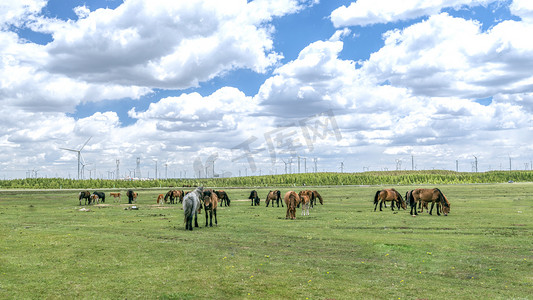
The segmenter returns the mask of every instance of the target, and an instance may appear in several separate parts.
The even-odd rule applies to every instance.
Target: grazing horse
[[[118,202],[119,204],[121,200],[121,193],[110,193],[109,192],[110,196],[114,197],[114,202],[116,202],[117,201],[116,198],[118,198]]]
[[[164,200],[164,196],[163,194],[159,194],[157,198],[157,199],[156,203],[158,204],[162,204],[162,203]]]
[[[286,217],[286,219],[290,218],[291,219],[296,219],[295,212],[296,212],[296,208],[300,203],[300,198],[296,192],[292,191],[288,191],[284,196],[284,200],[287,208]]]
[[[169,201],[167,201],[170,197],[170,204],[174,204],[175,200],[175,199],[180,200],[179,202],[181,203],[183,198],[183,194],[181,191],[175,190],[171,190],[167,192],[164,198],[164,202],[166,203]],[[177,201],[176,202],[177,204]]]
[[[273,190],[275,191],[270,191],[266,197],[265,203],[266,201],[266,207],[268,207],[271,200],[272,202],[272,206],[270,207],[274,207],[274,201],[276,201],[277,205],[278,208],[280,204],[281,201],[281,205],[283,208],[283,202],[280,197],[281,193],[279,190]]]
[[[441,216],[439,210],[441,208],[442,212],[446,217],[450,210],[450,203],[444,195],[437,187],[433,189],[416,189],[408,192],[408,195],[411,208],[410,215],[417,215],[418,213],[416,208],[416,204],[419,203],[420,208],[424,203],[432,202],[431,208],[429,214],[432,215],[432,211],[434,207],[435,203],[437,203],[437,215]]]
[[[103,192],[95,191],[91,197],[93,204],[95,203],[99,203],[101,201],[103,203],[105,203],[105,193]]]
[[[306,195],[309,199],[309,205],[311,205],[311,203],[314,199],[314,196],[313,191],[309,190],[302,190],[304,191],[300,191],[298,194],[301,199],[302,195]],[[299,204],[298,207],[299,209]]]
[[[230,200],[227,194],[224,190],[217,190],[219,191],[214,191],[218,198],[221,202],[221,206],[225,206],[223,205],[226,204],[226,206],[230,206]]]
[[[382,211],[382,204],[386,202],[387,201],[391,201],[391,209],[394,210],[394,203],[396,203],[398,209],[399,209],[401,204],[403,209],[406,209],[406,204],[403,198],[397,190],[393,189],[385,189],[381,190],[378,190],[375,195],[374,200],[375,207],[374,211],[376,211],[378,203],[380,204],[380,211]]]
[[[203,192],[203,203],[206,219],[206,228],[208,225],[208,214],[209,216],[209,226],[212,227],[213,225],[212,218],[213,220],[213,214],[215,218],[215,224],[217,227],[217,214],[216,214],[218,203],[218,197],[216,193],[211,190],[207,190]]]
[[[184,195],[184,192],[181,190],[176,190],[175,197],[178,199],[179,203],[182,203]]]
[[[316,199],[318,198],[321,205],[323,205],[323,199],[320,194],[316,191],[311,191],[313,192],[313,196],[314,196],[312,201],[311,202],[311,207],[314,207],[312,206],[316,205]]]
[[[302,208],[302,212],[301,214],[302,216],[309,215],[309,209],[311,200],[309,196],[309,193],[305,193],[305,192],[300,195],[299,195],[301,202]],[[312,191],[311,194],[312,196]]]
[[[128,204],[132,204],[134,201],[135,203],[138,195],[137,192],[135,192],[132,190],[128,190],[126,194],[126,195],[128,198]]]
[[[260,197],[259,199],[258,194],[254,189],[253,192],[252,190],[248,199],[252,200],[251,201],[251,206],[259,206],[260,204]]]
[[[183,206],[185,227],[186,230],[193,230],[192,224],[193,214],[194,216],[195,227],[199,227],[197,220],[198,209],[201,205],[200,199],[203,194],[203,187],[197,187],[194,191],[187,193],[183,199]]]
[[[87,205],[87,203],[91,203],[90,197],[91,195],[89,191],[81,191],[79,194],[79,204],[81,207],[81,200],[84,199],[85,199],[85,205]]]

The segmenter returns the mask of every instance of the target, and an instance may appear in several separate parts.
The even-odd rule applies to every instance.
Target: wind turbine
[[[80,166],[82,157],[81,154],[82,149],[83,149],[92,137],[92,135],[83,145],[79,150],[66,148],[59,148],[61,149],[77,153],[77,158],[78,164],[77,162],[78,170],[78,181],[80,178]]]

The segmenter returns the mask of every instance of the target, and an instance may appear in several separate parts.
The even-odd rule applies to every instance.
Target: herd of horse
[[[105,203],[105,193],[100,191],[95,191],[91,194],[89,190],[85,190],[78,193],[79,201],[79,205],[81,206],[82,199],[84,199],[84,204],[87,205]],[[137,197],[138,193],[131,190],[127,190],[126,194],[129,204],[136,202]],[[114,198],[114,202],[120,203],[121,199],[121,193],[117,192],[110,192],[109,195]]]
[[[381,212],[383,204],[386,208],[386,202],[391,202],[391,210],[394,210],[395,205],[399,211],[400,207],[401,207],[405,210],[407,206],[407,202],[410,206],[410,214],[415,217],[419,212],[423,212],[424,208],[428,209],[428,203],[431,203],[431,209],[428,211],[431,216],[436,203],[436,211],[439,216],[441,211],[446,217],[450,211],[450,203],[446,197],[438,188],[426,189],[419,188],[413,190],[407,191],[404,200],[401,194],[396,189],[385,189],[377,191],[374,197],[374,204],[375,206],[374,211],[376,211],[379,202]],[[418,210],[416,209],[418,204]]]
[[[156,202],[158,204],[168,203],[173,204],[183,203],[185,230],[193,230],[193,227],[199,227],[197,217],[203,208],[206,219],[205,226],[213,227],[213,216],[215,226],[218,225],[217,216],[217,206],[230,206],[230,200],[228,194],[222,190],[205,189],[200,186],[191,191],[185,192],[181,190],[170,190],[164,195],[159,193]],[[383,207],[387,208],[387,202],[390,202],[391,210],[402,208],[406,210],[408,204],[411,209],[410,214],[415,216],[431,203],[430,216],[436,203],[437,216],[442,213],[446,216],[450,211],[450,204],[447,198],[438,188],[430,189],[416,189],[405,192],[405,200],[395,188],[376,191],[374,198],[374,212],[379,204],[381,212]],[[323,206],[323,197],[315,190],[303,190],[297,193],[293,191],[286,192],[282,200],[280,190],[269,191],[265,198],[266,208],[271,204],[272,208],[276,202],[277,207],[286,207],[286,219],[296,219],[296,208],[302,207],[301,216],[309,215],[310,208],[314,207],[318,200]],[[98,191],[92,193],[82,190],[79,194],[79,205],[85,198],[85,205],[100,203],[105,203],[105,193]],[[259,206],[261,200],[256,190],[252,190],[248,198],[251,202],[251,206]],[[128,190],[126,194],[129,204],[136,202],[138,194],[132,190]],[[116,201],[120,202],[121,193],[109,193]]]

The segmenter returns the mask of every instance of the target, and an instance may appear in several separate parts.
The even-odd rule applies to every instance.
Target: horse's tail
[[[375,195],[374,200],[374,204],[378,203],[378,197],[381,191],[382,190],[378,190]]]
[[[193,207],[194,209],[193,201],[196,201],[193,199],[190,198],[192,197],[188,197],[184,199],[183,203],[184,219],[184,223],[187,223],[187,219],[193,214]]]
[[[416,205],[413,194],[413,190],[407,192],[406,197],[409,198],[405,200],[408,201],[409,201],[410,206],[413,207]]]
[[[280,200],[281,198],[280,194],[281,196],[281,192],[278,190],[276,191],[277,199],[275,200]]]

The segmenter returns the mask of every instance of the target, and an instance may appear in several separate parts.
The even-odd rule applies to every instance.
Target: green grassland
[[[218,211],[218,227],[206,228],[204,212],[199,217],[200,227],[191,232],[184,230],[183,213],[179,205],[156,205],[156,195],[167,190],[151,189],[139,190],[138,210],[129,210],[124,200],[119,204],[108,197],[105,205],[78,206],[77,191],[5,191],[0,193],[0,299],[72,299],[87,298],[112,299],[373,299],[530,299],[533,289],[533,183],[508,184],[439,185],[451,203],[451,213],[447,216],[422,214],[412,218],[407,210],[374,212],[373,196],[382,186],[315,187],[325,199],[324,205],[312,209],[310,216],[301,216],[298,208],[296,220],[285,220],[285,208],[265,208],[264,198],[269,189],[258,188],[262,206],[251,206],[247,198],[251,189],[225,188],[233,202],[230,207],[220,207]],[[414,186],[395,186],[403,194]],[[282,194],[290,189],[282,186]],[[83,206],[91,211],[79,211]]]

